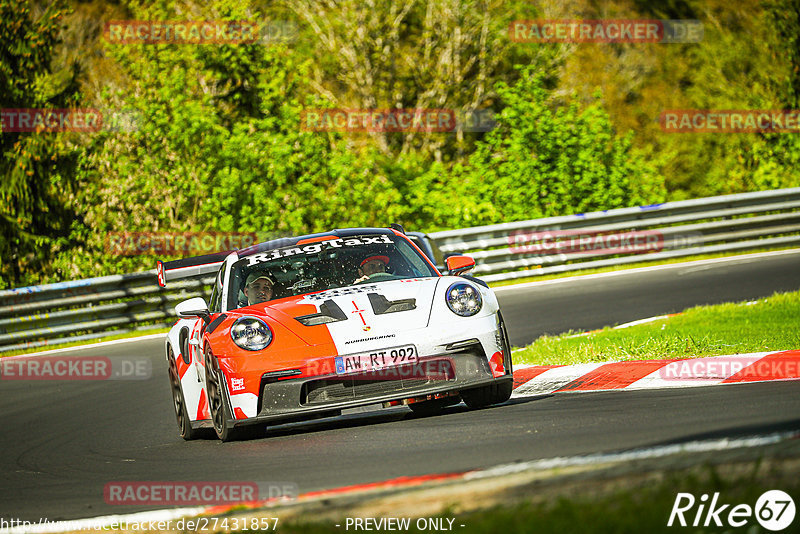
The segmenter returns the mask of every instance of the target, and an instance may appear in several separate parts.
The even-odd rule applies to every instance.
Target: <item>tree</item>
[[[337,107],[365,109],[450,109],[459,113],[491,108],[496,96],[493,87],[498,80],[513,81],[512,62],[534,62],[541,70],[551,67],[559,48],[510,43],[507,34],[508,22],[517,18],[532,18],[537,12],[530,2],[506,2],[495,0],[447,0],[432,2],[413,0],[344,1],[284,0],[286,4],[306,26],[312,45],[315,90]],[[464,139],[464,131],[459,131],[454,135],[424,132],[393,133],[375,132],[370,134],[372,143],[386,157],[406,156],[413,152],[425,154],[438,161],[449,161],[472,148]]]
[[[585,212],[659,202],[664,199],[663,179],[647,161],[632,149],[630,135],[620,136],[616,134],[609,118],[598,101],[581,108],[575,97],[561,101],[554,99],[544,85],[542,76],[529,67],[522,70],[522,75],[515,85],[498,84],[497,92],[503,103],[503,111],[498,117],[498,126],[481,141],[465,166],[456,166],[450,174],[448,184],[463,181],[460,198],[468,202],[447,202],[440,198],[447,226],[475,225]],[[440,195],[446,194],[447,186],[440,188]]]
[[[82,150],[74,134],[39,131],[24,132],[4,131],[0,136],[0,255],[0,287],[8,284],[19,285],[34,280],[55,251],[67,246],[71,223],[76,216],[69,206],[69,198],[74,193],[75,175]],[[56,66],[52,61],[63,17],[68,10],[59,0],[38,13],[31,2],[0,0],[0,108],[4,110],[15,109],[59,109],[75,107],[80,102],[77,84],[78,70],[74,65]],[[14,129],[9,121],[5,128]]]
[[[137,231],[156,232],[211,231],[228,232],[256,232],[265,236],[319,231],[339,224],[386,224],[370,207],[387,205],[389,199],[398,200],[390,186],[386,189],[371,171],[370,150],[359,155],[339,137],[300,129],[300,111],[309,106],[330,106],[329,102],[309,97],[309,61],[281,43],[258,43],[246,44],[107,44],[108,53],[127,76],[126,84],[106,94],[101,107],[132,112],[139,118],[135,131],[105,132],[97,138],[82,174],[82,199],[87,207],[84,254],[61,257],[64,263],[78,264],[78,270],[98,272],[152,268],[153,256],[112,260],[104,255],[105,237],[109,232]],[[268,17],[240,1],[222,0],[206,6],[195,6],[194,20],[260,20]],[[140,20],[181,20],[174,5],[167,2],[157,7],[133,7],[133,17]]]

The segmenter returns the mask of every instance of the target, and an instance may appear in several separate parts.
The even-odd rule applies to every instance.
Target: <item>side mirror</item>
[[[451,275],[458,275],[463,274],[475,267],[475,260],[468,256],[463,256],[457,255],[448,257],[445,261],[448,272]]]
[[[183,318],[188,318],[199,317],[207,324],[210,320],[210,314],[207,303],[205,301],[202,297],[195,297],[182,302],[175,306],[175,311],[178,317]]]

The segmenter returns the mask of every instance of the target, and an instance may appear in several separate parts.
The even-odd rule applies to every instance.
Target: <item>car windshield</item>
[[[295,245],[249,255],[235,262],[231,271],[228,309],[234,309],[254,304],[253,295],[248,298],[245,284],[248,280],[253,284],[264,283],[271,286],[271,291],[261,301],[278,299],[308,293],[360,284],[421,277],[435,277],[439,275],[405,238],[384,234],[365,234],[345,237],[327,237],[322,240],[301,240]]]

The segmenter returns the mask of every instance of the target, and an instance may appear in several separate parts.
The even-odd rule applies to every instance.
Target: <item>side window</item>
[[[396,240],[397,248],[403,257],[411,266],[410,272],[402,274],[414,277],[423,276],[433,276],[431,270],[427,263],[419,256],[418,252],[410,247],[406,242],[400,239]]]
[[[210,298],[209,309],[210,313],[218,313],[221,311],[222,289],[222,279],[226,265],[224,262],[218,272],[213,285],[212,293]]]

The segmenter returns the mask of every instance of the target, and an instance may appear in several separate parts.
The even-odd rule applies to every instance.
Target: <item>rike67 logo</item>
[[[772,531],[782,531],[792,524],[796,513],[795,504],[791,496],[780,490],[768,490],[757,499],[754,508],[747,504],[741,504],[733,505],[719,501],[720,493],[715,491],[709,502],[709,494],[703,494],[698,500],[692,493],[678,493],[672,508],[667,525],[668,527],[677,526],[707,527],[712,526],[722,527],[726,525],[733,527],[741,527],[751,523],[754,519],[765,529]]]

